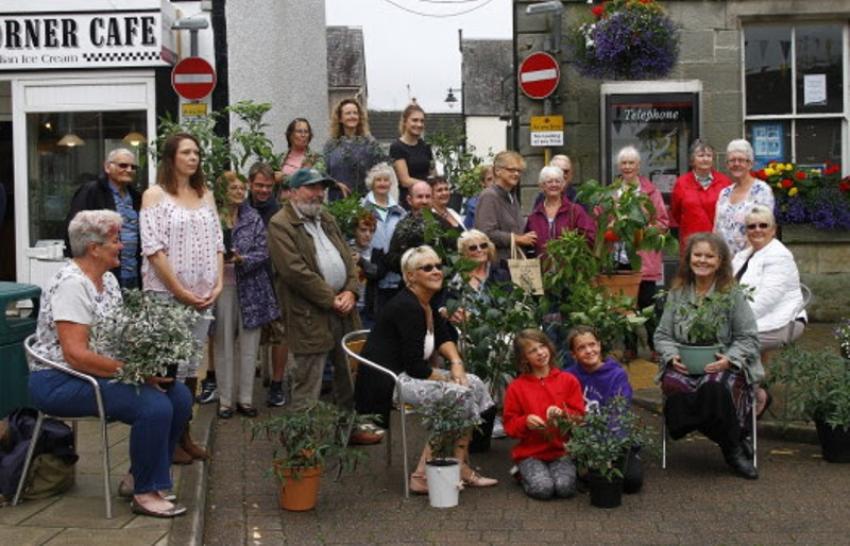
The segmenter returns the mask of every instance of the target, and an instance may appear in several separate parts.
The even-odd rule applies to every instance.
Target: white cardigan
[[[755,287],[751,308],[756,318],[759,332],[765,332],[783,327],[796,318],[807,318],[804,310],[795,318],[794,313],[802,304],[802,294],[800,288],[799,272],[791,252],[778,239],[774,239],[753,255],[740,281],[741,284]],[[749,246],[734,256],[732,263],[733,271],[737,274],[748,258],[753,252],[753,248]]]

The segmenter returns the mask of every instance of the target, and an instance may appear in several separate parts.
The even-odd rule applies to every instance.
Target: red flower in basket
[[[840,167],[837,165],[830,162],[825,163],[825,168],[823,172],[824,176],[829,176],[837,173],[840,171]]]
[[[604,237],[605,241],[611,243],[619,241],[619,237],[613,229],[609,229],[605,231]]]
[[[782,180],[781,184],[784,189],[787,189],[793,186],[793,181],[787,178]]]
[[[605,10],[605,6],[606,5],[602,4],[600,5],[594,6],[591,11],[596,18],[601,18],[604,14]]]
[[[805,180],[807,177],[806,173],[803,171],[799,171],[795,174],[795,178],[799,181]]]
[[[838,186],[840,191],[845,192],[850,192],[850,179],[845,179],[840,182]]]

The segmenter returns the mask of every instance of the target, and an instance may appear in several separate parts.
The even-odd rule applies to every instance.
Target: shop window
[[[69,209],[71,199],[76,190],[84,183],[98,177],[103,171],[104,160],[110,151],[117,148],[127,148],[137,153],[147,134],[146,111],[110,111],[98,112],[32,113],[27,115],[28,159],[29,231],[30,246],[34,246],[38,240],[60,240],[64,238],[64,221]],[[148,179],[146,162],[142,161],[136,176],[136,188],[143,190]]]
[[[744,28],[746,107],[745,115],[746,137],[752,142],[756,155],[755,168],[761,168],[770,161],[789,161],[815,167],[822,167],[827,161],[842,165],[842,133],[850,118],[850,112],[846,111],[844,81],[847,68],[846,24],[806,22],[795,24],[753,24]]]

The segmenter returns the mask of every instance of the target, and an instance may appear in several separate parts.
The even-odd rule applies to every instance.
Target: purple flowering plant
[[[568,41],[576,68],[584,76],[593,78],[630,80],[660,78],[669,74],[677,61],[679,50],[679,31],[663,9],[655,0],[610,0],[591,9],[592,18],[573,27],[568,34]]]

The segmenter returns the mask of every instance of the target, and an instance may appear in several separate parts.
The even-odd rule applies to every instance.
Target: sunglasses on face
[[[439,263],[433,263],[431,264],[427,264],[417,267],[417,269],[426,272],[424,273],[429,273],[436,269],[441,272],[443,268],[443,264]]]
[[[129,170],[134,171],[138,169],[138,165],[130,163],[117,163],[113,162],[113,166],[114,165],[123,170]]]
[[[471,244],[467,247],[468,251],[473,252],[480,250],[484,251],[485,250],[489,247],[489,243],[487,242],[481,242],[483,243],[475,244]]]
[[[754,230],[757,228],[764,230],[769,228],[770,226],[769,224],[765,222],[760,222],[762,223],[757,223],[747,224],[746,226],[747,230]]]

